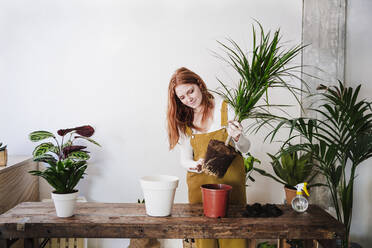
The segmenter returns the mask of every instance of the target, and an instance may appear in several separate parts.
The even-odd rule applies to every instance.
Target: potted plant
[[[295,46],[287,50],[284,49],[284,45],[280,41],[280,29],[276,30],[272,37],[270,32],[265,32],[262,26],[258,23],[261,37],[257,38],[256,30],[253,25],[253,47],[252,51],[245,51],[234,41],[229,39],[227,44],[218,42],[226,54],[227,60],[224,56],[216,55],[228,64],[239,74],[239,80],[236,88],[231,88],[218,79],[223,89],[216,91],[216,93],[222,96],[235,111],[235,120],[239,122],[249,118],[257,120],[256,124],[268,123],[275,116],[268,111],[268,107],[275,107],[280,108],[289,106],[287,105],[278,105],[270,104],[268,94],[269,89],[278,88],[283,88],[289,91],[299,102],[297,94],[302,90],[291,84],[286,82],[286,77],[299,78],[294,74],[300,66],[287,66],[301,51],[304,47],[300,45]],[[228,146],[232,137],[228,137],[226,141],[222,142],[215,140],[210,141],[203,166],[203,170],[211,174],[222,178],[236,154],[233,148]]]
[[[47,139],[53,139],[55,143],[49,142],[44,142],[35,147],[33,154],[34,161],[43,162],[49,165],[45,170],[34,170],[29,172],[33,175],[39,176],[45,179],[54,189],[52,196],[57,212],[57,216],[62,217],[68,217],[72,216],[78,191],[75,187],[84,176],[87,168],[87,161],[90,157],[87,150],[83,150],[88,147],[80,145],[75,145],[75,142],[79,140],[86,140],[96,145],[100,146],[97,142],[90,138],[94,133],[93,127],[87,125],[79,127],[59,130],[56,132],[61,138],[60,143],[53,133],[46,131],[37,131],[30,133],[29,138],[31,141],[36,142]]]
[[[0,142],[0,166],[6,166],[7,164],[7,146]]]
[[[304,143],[296,145],[287,149],[292,151],[296,150],[300,151],[310,152],[316,161],[315,165],[319,171],[325,178],[327,187],[329,188],[334,206],[336,211],[337,219],[345,225],[346,229],[346,238],[342,242],[342,247],[349,247],[349,236],[352,216],[354,181],[357,177],[356,171],[359,166],[364,161],[372,156],[372,119],[371,102],[364,99],[358,101],[358,96],[361,86],[360,84],[355,90],[351,87],[346,87],[339,81],[338,86],[327,87],[322,85],[318,88],[321,101],[320,107],[310,110],[317,113],[319,119],[311,118],[300,118],[289,120],[282,120],[277,127],[269,135],[273,138],[280,127],[285,126],[291,129],[289,140],[295,137],[302,136]]]
[[[302,154],[296,151],[287,151],[292,146],[289,144],[286,149],[281,149],[276,156],[269,153],[267,153],[272,160],[271,165],[275,175],[269,173],[262,169],[256,168],[256,167],[252,169],[264,176],[269,177],[282,184],[283,184],[286,196],[286,200],[287,204],[290,204],[292,200],[296,195],[296,190],[295,186],[300,183],[307,182],[309,188],[316,186],[320,186],[323,184],[311,184],[316,175],[318,174],[314,167],[312,158],[312,154],[308,152]]]

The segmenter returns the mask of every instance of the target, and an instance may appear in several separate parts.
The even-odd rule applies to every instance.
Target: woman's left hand
[[[233,121],[232,120],[228,121],[227,131],[229,136],[230,136],[236,141],[234,142],[238,142],[241,134],[242,134],[243,128],[241,124],[237,121]]]

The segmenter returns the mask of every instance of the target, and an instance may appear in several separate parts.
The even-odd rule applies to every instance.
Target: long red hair
[[[213,96],[207,89],[206,85],[199,75],[184,67],[181,67],[175,71],[171,78],[168,89],[168,99],[167,122],[168,134],[170,149],[173,149],[177,144],[179,140],[181,134],[186,134],[186,128],[188,127],[193,128],[198,130],[200,128],[193,125],[194,115],[193,109],[183,104],[178,98],[175,92],[175,87],[182,84],[194,84],[198,86],[201,91],[202,95],[202,99],[203,113],[202,122],[204,122],[210,115],[213,108]]]

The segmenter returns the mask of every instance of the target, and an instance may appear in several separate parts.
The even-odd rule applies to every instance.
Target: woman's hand
[[[229,136],[230,136],[236,141],[234,142],[238,142],[241,134],[242,134],[243,127],[242,126],[238,121],[234,121],[230,120],[231,121],[228,121],[227,131]]]
[[[196,167],[189,168],[190,171],[197,173],[201,173],[202,171],[202,166],[204,163],[204,158],[203,160],[202,158],[198,160],[197,163]]]

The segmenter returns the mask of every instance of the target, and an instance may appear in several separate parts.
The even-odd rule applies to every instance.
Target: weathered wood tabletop
[[[74,217],[64,218],[57,218],[53,203],[37,202],[24,202],[0,216],[0,247],[6,247],[8,239],[21,238],[73,237],[80,238],[161,238],[173,239],[192,238],[205,238],[290,239],[312,239],[323,240],[340,239],[344,237],[345,230],[343,225],[319,207],[311,204],[306,213],[298,213],[292,210],[290,206],[278,205],[284,211],[282,216],[274,218],[243,218],[244,206],[230,206],[227,217],[215,219],[203,216],[203,207],[199,204],[174,204],[171,216],[167,217],[151,217],[146,215],[144,204],[114,203],[77,203]]]

